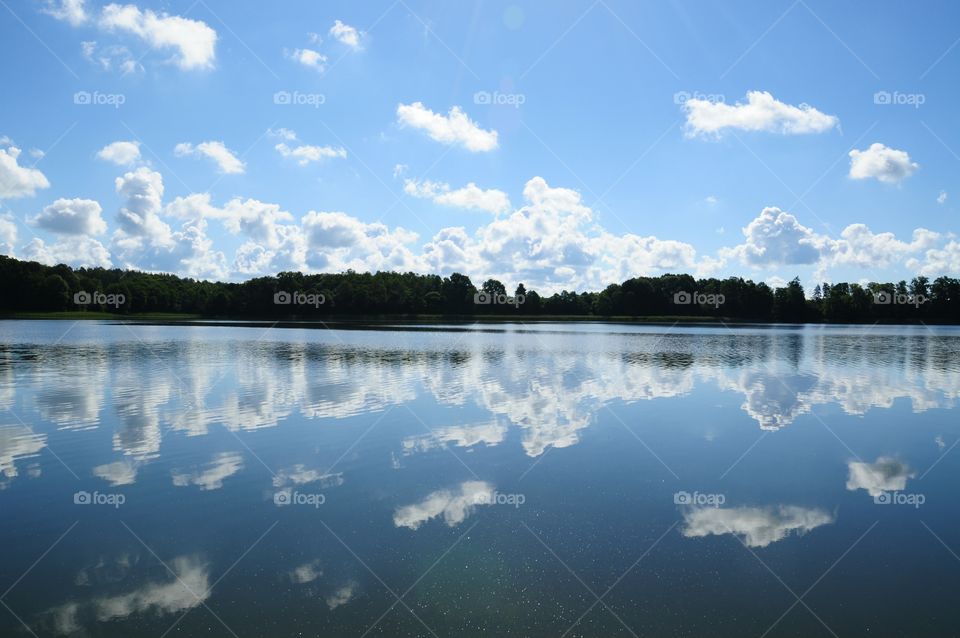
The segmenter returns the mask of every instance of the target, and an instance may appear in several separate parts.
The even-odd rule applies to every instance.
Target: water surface
[[[653,326],[598,324],[423,326],[419,329],[325,330],[50,321],[0,324],[0,635],[181,636],[945,636],[958,634],[957,584],[960,573],[958,511],[960,329],[935,327]]]

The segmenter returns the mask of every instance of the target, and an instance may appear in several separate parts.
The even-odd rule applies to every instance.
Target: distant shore
[[[0,320],[23,320],[112,321],[166,325],[256,327],[290,327],[345,328],[386,324],[460,324],[483,323],[497,324],[512,323],[628,323],[658,325],[831,325],[958,325],[954,324],[933,324],[921,321],[879,321],[869,324],[858,322],[775,322],[737,318],[669,315],[657,316],[527,315],[445,315],[427,314],[367,315],[363,316],[343,315],[313,316],[309,315],[273,316],[220,316],[179,313],[143,313],[121,314],[97,311],[58,311],[54,312],[33,312],[0,314]]]

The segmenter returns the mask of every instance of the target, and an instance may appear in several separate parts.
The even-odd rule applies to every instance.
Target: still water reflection
[[[0,604],[0,634],[126,636],[195,635],[514,635],[549,636],[672,635],[955,635],[960,613],[945,585],[960,577],[957,481],[960,471],[955,405],[960,394],[960,330],[951,328],[831,327],[678,327],[560,324],[326,330],[128,325],[90,322],[0,322]]]

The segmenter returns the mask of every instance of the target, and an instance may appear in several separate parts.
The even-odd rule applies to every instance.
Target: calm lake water
[[[955,636],[960,634],[960,450],[953,449],[960,439],[960,329],[936,327],[685,327],[582,324],[495,325],[349,330],[124,325],[107,322],[0,322],[0,635],[7,636],[506,636]]]

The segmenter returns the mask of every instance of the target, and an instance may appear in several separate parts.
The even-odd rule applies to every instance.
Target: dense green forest
[[[911,282],[858,284],[819,284],[808,298],[797,278],[781,289],[739,278],[697,280],[684,274],[632,278],[598,292],[562,292],[544,297],[520,284],[511,292],[499,281],[487,280],[478,289],[467,276],[455,273],[448,277],[393,272],[304,275],[298,272],[284,272],[275,277],[259,277],[240,283],[207,282],[174,276],[116,269],[52,267],[0,255],[0,312],[13,313],[95,310],[119,314],[154,313],[185,313],[216,317],[349,317],[423,314],[484,316],[711,317],[753,321],[807,322],[899,322],[960,323],[960,279],[915,277]]]

